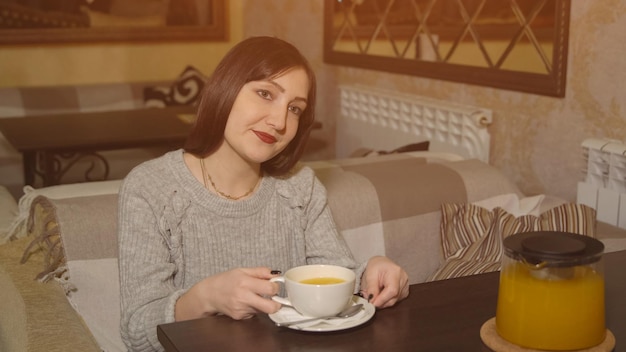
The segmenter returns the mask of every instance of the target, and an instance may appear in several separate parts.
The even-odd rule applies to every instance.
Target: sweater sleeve
[[[176,300],[185,292],[175,284],[178,270],[176,256],[178,243],[175,235],[163,225],[162,209],[168,207],[152,193],[159,188],[150,182],[151,178],[131,173],[124,182],[120,191],[118,228],[121,312],[121,335],[124,342],[131,351],[158,351],[163,349],[157,339],[156,325],[174,321],[174,311]]]

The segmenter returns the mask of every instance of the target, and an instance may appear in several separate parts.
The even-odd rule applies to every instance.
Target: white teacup
[[[305,265],[290,269],[282,276],[270,279],[271,282],[284,282],[287,298],[273,295],[272,299],[284,305],[292,306],[300,313],[305,316],[316,317],[328,316],[338,314],[352,302],[352,297],[354,292],[356,275],[352,270],[343,267],[332,265]]]

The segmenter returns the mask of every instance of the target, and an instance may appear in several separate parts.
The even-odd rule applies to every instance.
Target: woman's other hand
[[[383,256],[375,256],[370,259],[362,276],[361,285],[361,293],[375,306],[379,308],[384,308],[393,306],[399,301],[407,297],[409,293],[408,276],[403,269],[388,258]]]
[[[237,320],[250,318],[260,312],[270,314],[280,310],[281,304],[268,298],[278,293],[279,285],[268,280],[278,275],[272,274],[270,268],[260,267],[254,268],[238,268],[206,278],[192,287],[177,300],[175,311],[176,321],[187,320],[217,314],[224,314]]]

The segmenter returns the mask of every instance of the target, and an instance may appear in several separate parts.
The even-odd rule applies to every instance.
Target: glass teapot
[[[606,332],[605,322],[604,279],[602,264],[602,254],[605,246],[597,239],[572,233],[541,231],[516,234],[503,239],[504,255],[502,260],[496,317],[496,326],[498,334],[507,341],[522,347],[543,350],[576,350],[596,346],[604,340]]]

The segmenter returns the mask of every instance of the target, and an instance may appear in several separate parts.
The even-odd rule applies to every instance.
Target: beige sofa
[[[329,205],[335,217],[337,225],[357,259],[362,260],[377,254],[387,255],[406,269],[412,284],[432,280],[498,270],[499,259],[497,255],[484,259],[472,257],[472,248],[479,246],[480,236],[504,236],[504,233],[483,233],[465,243],[454,240],[459,233],[459,224],[472,219],[471,210],[479,209],[481,221],[494,223],[507,217],[531,217],[538,226],[554,226],[555,222],[568,224],[566,229],[594,237],[596,230],[593,209],[544,196],[526,197],[496,169],[478,160],[456,160],[431,153],[416,152],[363,158],[309,162],[328,190]],[[18,204],[6,205],[17,214],[5,231],[6,244],[0,245],[0,312],[0,351],[110,351],[123,350],[119,336],[119,296],[116,229],[118,180],[51,187],[29,191]],[[623,234],[617,228],[607,236],[618,241]],[[444,205],[454,205],[456,213],[446,213]],[[476,261],[489,264],[477,266]]]

